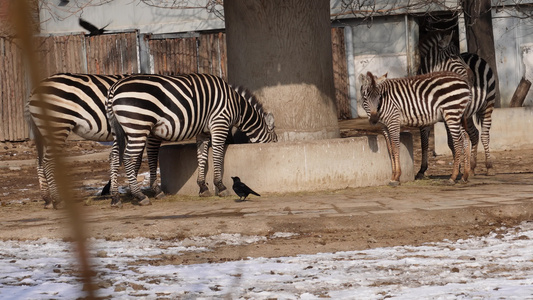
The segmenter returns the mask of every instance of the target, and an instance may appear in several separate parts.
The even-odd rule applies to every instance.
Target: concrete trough
[[[387,185],[391,176],[391,168],[389,156],[384,137],[380,135],[348,138],[295,142],[284,142],[264,144],[234,144],[226,147],[223,182],[233,194],[231,176],[237,176],[258,193],[279,193],[334,190],[352,187]],[[160,168],[162,189],[166,194],[198,195],[199,188],[196,183],[197,169],[196,148],[195,144],[167,144],[160,149]],[[406,132],[401,134],[401,150],[400,155],[402,171],[401,182],[414,181],[412,135]],[[208,169],[205,180],[214,192],[212,155],[210,151]]]
[[[504,151],[516,149],[529,149],[533,148],[533,108],[529,107],[518,107],[516,108],[503,108],[495,109],[492,114],[492,124],[490,132],[490,140],[489,147],[491,151]],[[435,151],[437,155],[451,155],[451,151],[448,146],[447,141],[447,136],[444,123],[438,123],[434,125],[435,147]],[[485,152],[480,140],[478,148],[478,152]],[[478,163],[484,164],[484,156],[478,157]]]

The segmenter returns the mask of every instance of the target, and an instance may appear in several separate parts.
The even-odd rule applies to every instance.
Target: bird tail
[[[252,190],[250,190],[250,193],[257,196],[259,196],[261,195]]]

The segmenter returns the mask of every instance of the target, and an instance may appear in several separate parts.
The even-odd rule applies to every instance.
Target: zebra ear
[[[378,78],[376,78],[376,83],[379,84],[383,82],[387,79],[388,73],[385,73],[385,74]]]
[[[269,130],[273,130],[274,128],[274,117],[272,113],[267,113],[267,115],[265,117],[265,121],[267,126]]]
[[[376,78],[371,72],[367,72],[367,80],[368,84],[372,86],[376,86]]]
[[[367,78],[362,72],[359,77],[359,78],[361,85],[365,85],[367,82]]]

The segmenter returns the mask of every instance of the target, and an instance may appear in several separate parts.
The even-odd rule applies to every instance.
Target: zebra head
[[[362,105],[366,112],[369,118],[370,123],[374,125],[379,121],[379,111],[381,107],[382,97],[381,93],[379,89],[379,85],[387,78],[387,74],[385,74],[379,78],[375,76],[369,71],[366,75],[362,74],[360,76],[361,87]]]
[[[437,71],[435,68],[440,68],[439,71],[443,71],[443,66],[450,58],[459,57],[460,51],[452,42],[453,32],[446,34],[437,33],[420,42],[419,44],[420,64],[418,74],[424,74]],[[448,69],[445,71],[453,71]]]
[[[233,88],[241,99],[241,115],[239,120],[237,126],[242,132],[246,134],[252,143],[258,143],[277,142],[277,136],[275,132],[274,118],[273,114],[264,112],[262,105],[252,93],[243,87],[238,86]]]

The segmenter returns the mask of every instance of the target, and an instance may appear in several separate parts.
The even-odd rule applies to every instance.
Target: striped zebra
[[[453,71],[464,76],[467,71],[471,85],[472,100],[465,110],[466,129],[472,143],[471,158],[471,165],[473,173],[477,164],[477,149],[479,142],[479,132],[474,123],[473,116],[475,116],[481,128],[481,139],[485,153],[485,160],[487,171],[487,175],[495,175],[489,148],[489,144],[490,138],[489,133],[492,121],[492,114],[495,102],[495,92],[496,82],[494,73],[486,61],[477,55],[472,53],[465,53],[459,54],[459,49],[451,42],[452,34],[444,35],[438,33],[430,36],[419,44],[420,56],[420,63],[419,74],[423,74],[438,71]],[[423,178],[427,167],[427,156],[429,140],[430,128],[422,128],[421,133],[422,155],[422,163],[421,168],[417,175],[418,179]],[[448,144],[453,153],[453,148],[449,131],[448,132]]]
[[[380,122],[384,125],[383,133],[385,137],[391,160],[392,174],[390,185],[398,185],[401,173],[399,156],[400,136],[400,126],[408,126],[422,128],[433,124],[439,121],[444,121],[450,130],[454,146],[454,169],[449,181],[454,182],[458,175],[461,156],[463,154],[465,170],[462,180],[466,181],[469,175],[470,159],[466,134],[461,123],[463,114],[471,97],[469,84],[464,77],[452,72],[440,72],[404,78],[386,79],[386,75],[378,78],[369,72],[360,76],[362,101],[362,105],[369,117],[369,121],[373,124]]]
[[[110,86],[126,75],[107,75],[73,74],[64,73],[53,75],[41,81],[39,85],[33,89],[29,100],[26,106],[26,117],[35,140],[38,154],[38,167],[37,167],[41,196],[45,203],[45,208],[50,208],[60,202],[54,176],[55,169],[52,150],[54,149],[61,150],[72,131],[82,138],[89,140],[104,142],[113,140],[110,126],[107,121],[105,103]]]
[[[198,165],[198,175],[197,182],[200,188],[199,194],[203,196],[210,195],[205,179],[205,169],[207,163],[209,140],[213,149],[214,175],[214,184],[220,196],[229,194],[222,181],[222,171],[224,151],[224,143],[231,127],[236,126],[249,137],[251,142],[276,142],[277,137],[274,131],[274,119],[272,113],[265,113],[261,105],[253,95],[242,88],[234,88],[218,77],[205,74],[186,74],[175,76],[151,75],[137,75],[126,78],[116,83],[109,91],[107,106],[107,113],[116,141],[114,148],[123,159],[131,191],[141,205],[150,204],[148,198],[141,192],[136,179],[134,168],[138,156],[147,143],[158,148],[162,141],[181,141],[196,137]],[[112,190],[113,205],[121,206],[117,190]],[[148,161],[157,166],[157,155],[149,156]],[[153,182],[151,167],[150,181],[152,186]],[[117,188],[115,183],[112,187]]]

